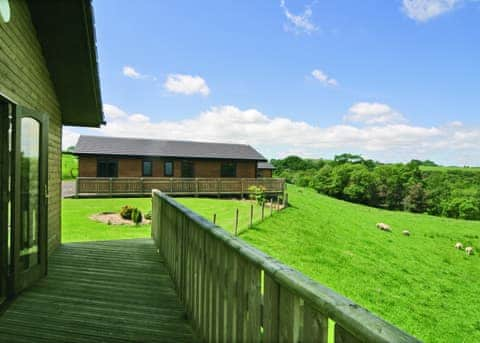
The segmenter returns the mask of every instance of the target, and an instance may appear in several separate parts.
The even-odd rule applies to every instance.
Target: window
[[[173,161],[165,161],[164,164],[164,176],[167,177],[173,177],[174,173],[174,166]]]
[[[116,160],[98,160],[97,165],[97,177],[118,177],[118,161]]]
[[[221,177],[236,177],[236,163],[231,161],[225,161],[227,162],[222,162],[221,167]]]
[[[152,161],[150,160],[143,160],[142,167],[142,175],[145,177],[151,177],[152,175]]]
[[[194,176],[194,163],[191,161],[184,160],[186,161],[182,161],[182,177],[191,178],[195,177]]]

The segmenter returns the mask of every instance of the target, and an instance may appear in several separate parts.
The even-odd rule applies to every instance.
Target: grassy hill
[[[431,342],[467,342],[480,341],[480,318],[477,313],[480,302],[480,239],[480,222],[464,221],[400,212],[385,211],[341,201],[321,195],[310,189],[289,186],[290,207],[240,236],[245,240],[347,297],[423,340]],[[465,252],[454,249],[454,244],[458,241],[474,247],[478,254],[466,257]],[[382,232],[375,228],[376,222],[384,222],[392,225],[393,233]],[[405,228],[411,231],[411,237],[400,234]]]
[[[480,172],[480,167],[461,167],[449,166],[451,167],[445,166],[420,166],[421,171],[432,172],[439,172],[454,171],[475,172]]]

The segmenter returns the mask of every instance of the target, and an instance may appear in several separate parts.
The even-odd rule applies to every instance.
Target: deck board
[[[63,244],[49,259],[49,275],[21,294],[0,318],[0,342],[171,342],[194,342],[192,330],[174,289],[174,285],[160,256],[155,253],[155,248],[151,240],[137,239],[129,240]]]

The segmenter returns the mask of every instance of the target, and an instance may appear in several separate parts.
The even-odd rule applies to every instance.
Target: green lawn
[[[73,179],[77,176],[78,172],[78,158],[75,156],[71,154],[66,153],[62,153],[62,180],[71,180]]]
[[[107,199],[64,199],[62,203],[62,242],[69,242],[119,239],[140,238],[150,237],[150,225],[133,226],[125,225],[109,225],[93,221],[89,217],[93,214],[105,212],[119,211],[123,205],[131,205],[137,207],[144,213],[151,210],[151,198],[109,198]],[[217,224],[233,232],[235,224],[235,214],[237,207],[239,210],[239,231],[246,229],[249,225],[250,207],[252,202],[248,201],[199,198],[177,198],[176,200],[195,211],[209,220],[213,220],[213,214],[217,214]],[[254,208],[254,216],[256,222],[261,218],[261,208],[255,205]],[[269,210],[265,210],[265,215],[269,214]]]
[[[269,254],[294,267],[320,282],[423,340],[430,342],[480,342],[480,316],[478,312],[480,304],[480,241],[480,222],[464,221],[400,212],[391,212],[348,203],[321,195],[312,190],[289,186],[289,200],[292,206],[243,234],[242,238]],[[454,244],[458,241],[473,246],[478,253],[468,258],[465,253],[454,249]],[[384,222],[392,225],[393,233],[381,232],[374,227],[377,222]],[[406,228],[413,234],[408,238],[400,233]]]

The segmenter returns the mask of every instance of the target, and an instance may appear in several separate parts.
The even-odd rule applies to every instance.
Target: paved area
[[[76,187],[76,182],[74,181],[62,181],[62,196],[63,198],[72,197],[75,195]]]

